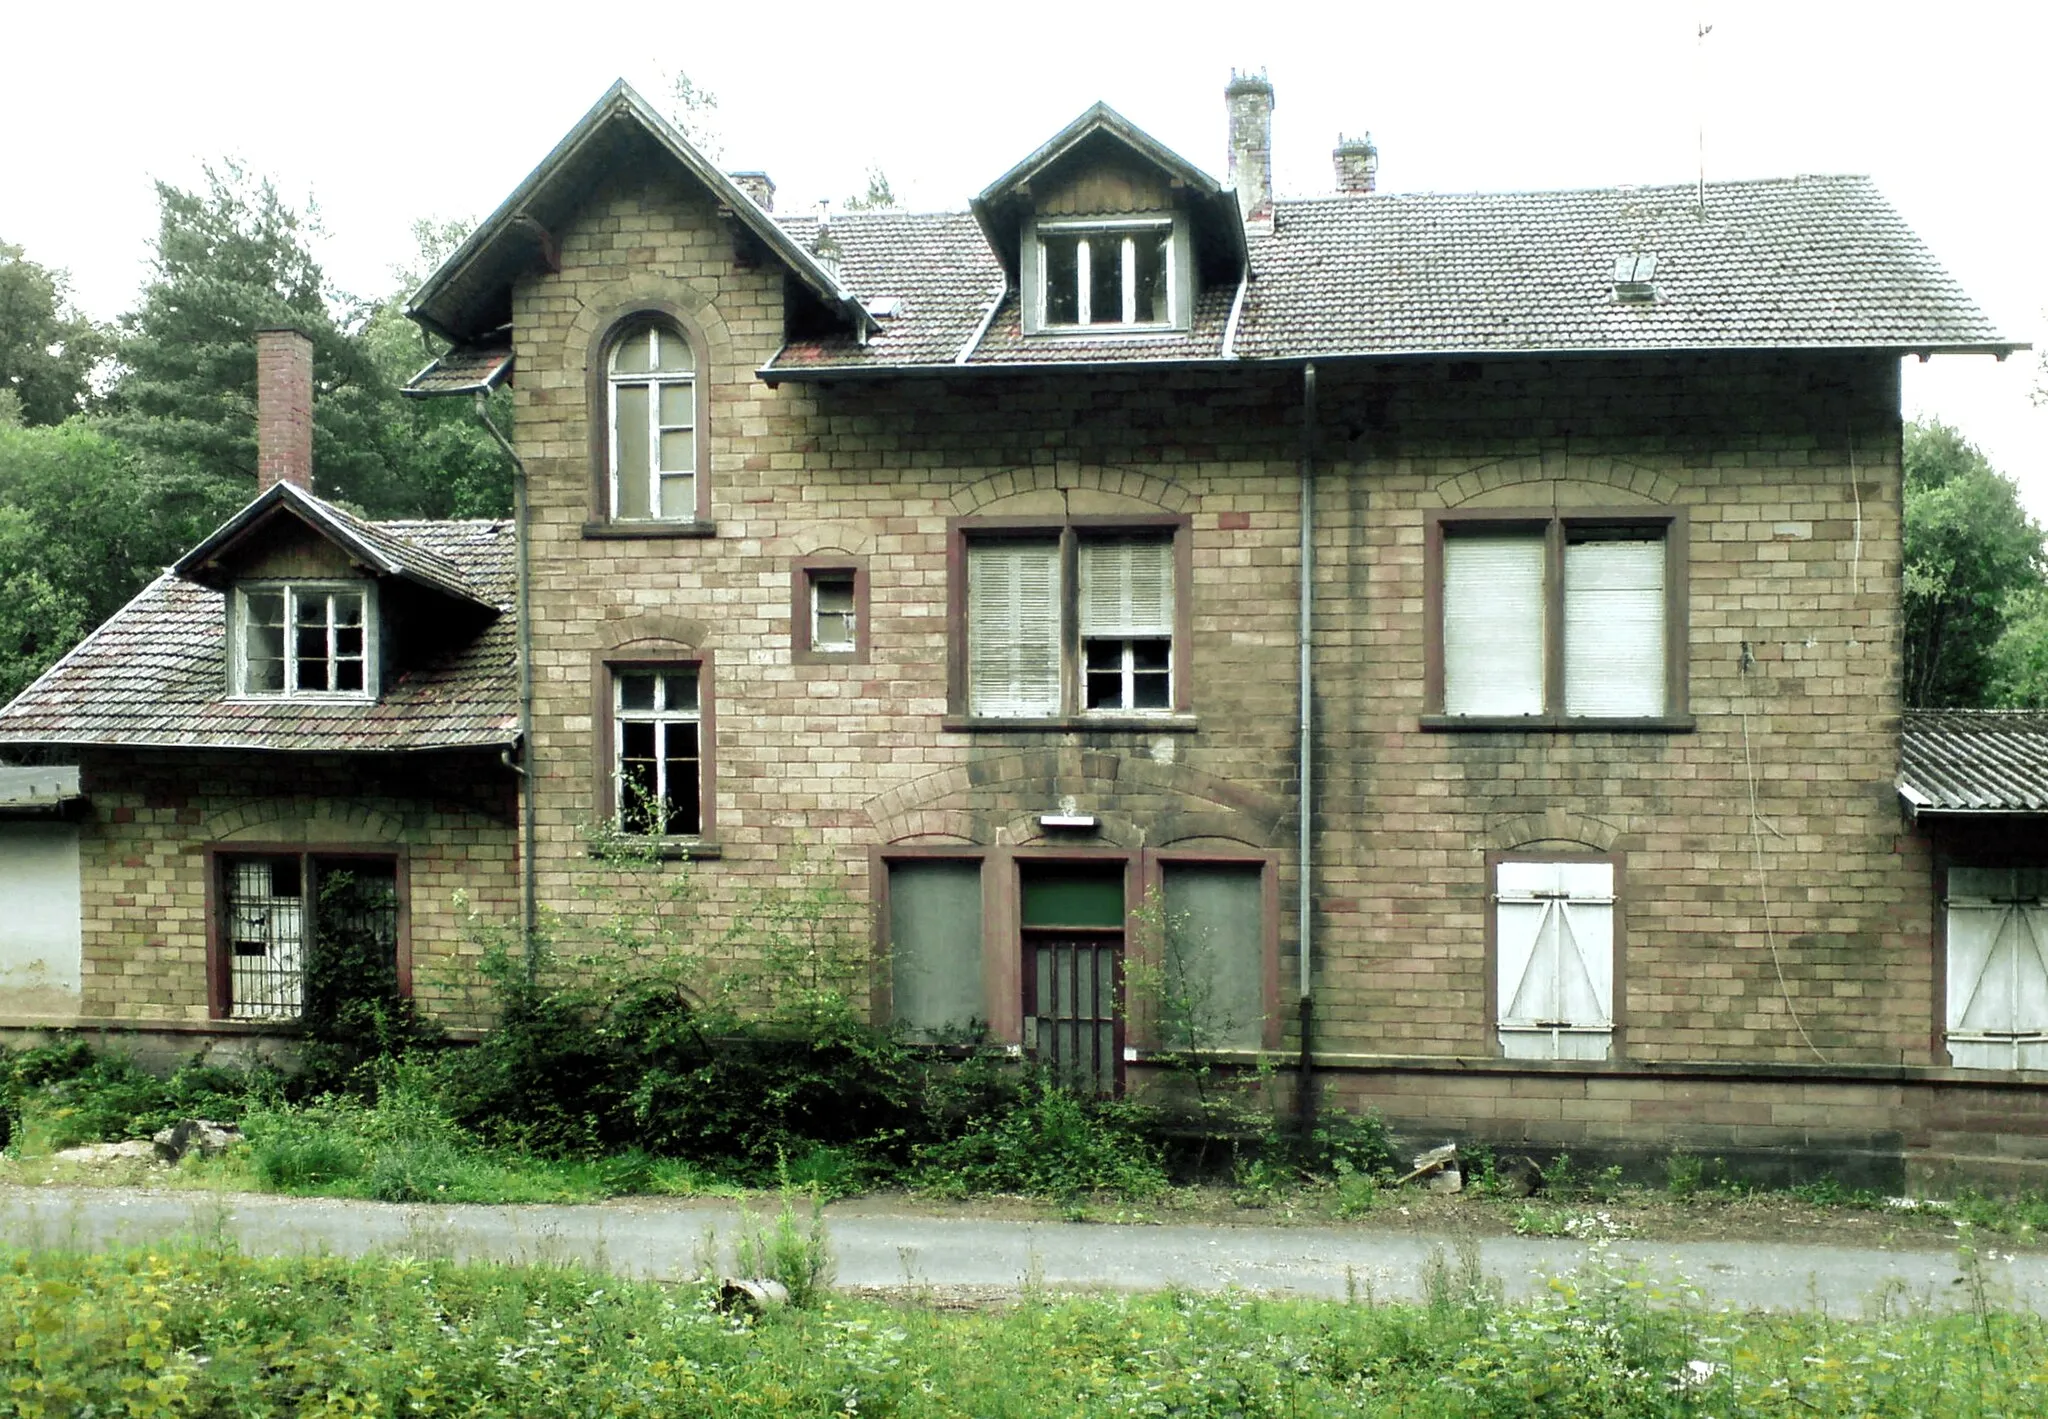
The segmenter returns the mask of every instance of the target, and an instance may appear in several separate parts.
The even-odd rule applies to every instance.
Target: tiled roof
[[[1252,277],[1231,349],[1221,339],[1233,290],[1209,288],[1188,335],[1152,342],[1021,335],[1010,301],[965,362],[970,365],[1116,360],[1315,357],[1782,348],[1941,349],[2011,347],[1865,177],[1825,176],[1710,184],[1702,217],[1694,186],[1470,195],[1376,194],[1279,201],[1272,233],[1249,238]],[[1003,277],[969,216],[862,213],[833,218],[844,280],[863,299],[897,296],[903,311],[863,346],[849,335],[790,343],[769,363],[768,373],[940,366],[955,364]],[[1654,300],[1616,300],[1615,259],[1639,252],[1655,255]],[[793,218],[781,224],[806,244],[815,234],[815,218]]]
[[[1905,712],[1898,789],[1915,814],[2048,814],[2048,711],[1921,711]]]
[[[52,744],[222,749],[391,751],[502,745],[516,738],[516,625],[512,614],[514,534],[503,521],[404,521],[368,523],[350,520],[384,544],[447,567],[500,613],[466,644],[426,664],[407,668],[386,683],[378,703],[363,705],[227,699],[225,593],[165,572],[0,712],[0,744]]]
[[[514,355],[508,340],[502,343],[454,346],[414,375],[404,388],[405,394],[424,397],[482,392],[494,388],[510,374]]]

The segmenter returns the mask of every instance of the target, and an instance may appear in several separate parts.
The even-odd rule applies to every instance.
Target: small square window
[[[858,663],[866,659],[868,645],[867,626],[868,597],[865,564],[860,558],[801,558],[793,571],[791,608],[792,658],[796,664]]]

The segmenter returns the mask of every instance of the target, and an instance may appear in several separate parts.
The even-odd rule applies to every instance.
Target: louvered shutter
[[[1666,710],[1666,548],[1661,539],[1572,542],[1565,548],[1564,627],[1565,710],[1568,715],[1591,717],[1657,717]]]
[[[2042,905],[2043,873],[2030,871],[1952,868],[1946,917],[1947,971],[1947,1042],[1953,1064],[1959,1068],[2048,1069],[2048,909]]]
[[[1060,699],[1059,597],[1059,553],[1055,541],[994,541],[969,545],[968,554],[969,583],[968,628],[970,710],[978,716],[1026,717],[1058,714]]]
[[[1450,536],[1443,546],[1444,711],[1453,715],[1540,715],[1544,706],[1544,539],[1539,535],[1520,536]]]
[[[1499,1037],[1506,1057],[1595,1060],[1608,1058],[1612,1032],[1613,928],[1613,869],[1610,863],[1501,863],[1496,874],[1496,974]]]
[[[1172,543],[1157,539],[1091,539],[1082,541],[1079,548],[1080,596],[1080,633],[1087,637],[1169,637],[1173,627]]]

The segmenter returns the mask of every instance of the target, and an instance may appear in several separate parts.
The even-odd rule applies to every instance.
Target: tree
[[[159,181],[160,222],[152,273],[137,310],[125,318],[117,348],[119,366],[109,401],[111,431],[138,453],[186,476],[208,476],[235,482],[244,498],[253,493],[255,468],[255,332],[266,327],[287,326],[302,330],[315,345],[315,466],[320,490],[377,514],[414,512],[432,499],[407,482],[390,454],[399,435],[397,396],[358,335],[369,309],[332,291],[306,243],[319,230],[284,203],[272,183],[231,161],[205,169],[206,191],[188,192]]]
[[[880,167],[870,167],[867,171],[867,185],[864,193],[856,196],[849,196],[842,205],[847,211],[863,211],[893,209],[900,205],[887,176]]]
[[[138,459],[82,417],[54,427],[0,427],[0,704],[11,698],[171,561],[226,517],[241,498],[242,490],[218,478],[192,476]]]
[[[0,241],[0,392],[13,395],[16,420],[40,426],[60,423],[83,408],[93,367],[107,354],[107,334],[70,304],[67,275],[27,260],[23,248]]]
[[[1974,707],[1990,703],[1998,664],[1992,653],[2006,628],[2006,607],[2017,594],[2041,589],[2045,562],[2042,529],[2024,513],[2014,481],[1994,469],[1980,450],[1944,423],[1916,421],[1907,426],[1905,440],[1904,639],[1906,703],[1924,707]]]

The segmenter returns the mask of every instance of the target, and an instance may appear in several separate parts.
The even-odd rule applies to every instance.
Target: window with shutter
[[[2043,901],[2048,872],[2025,869],[1951,868],[1946,908],[1947,996],[1947,1043],[1952,1063],[1958,1068],[2048,1069],[2048,904]]]
[[[1084,709],[1092,711],[1164,712],[1171,709],[1171,640],[1173,628],[1173,563],[1171,542],[1163,539],[1106,538],[1083,540],[1079,546],[1079,615],[1084,661]]]
[[[968,676],[970,704],[973,714],[992,717],[1050,717],[1060,711],[1059,547],[1056,539],[976,542],[968,552]]]
[[[888,862],[888,924],[893,1017],[911,1039],[931,1042],[971,1038],[988,1019],[983,972],[981,863],[969,860],[914,859]]]
[[[1165,718],[1187,711],[1188,653],[1185,634],[1188,519],[1164,515],[1020,527],[1014,519],[959,519],[951,529],[965,585],[955,585],[949,708],[977,720],[1099,721],[1112,716]]]
[[[1666,694],[1665,653],[1665,547],[1662,540],[1632,536],[1624,540],[1568,540],[1564,566],[1565,713],[1573,717],[1655,717],[1664,714]]]
[[[1494,894],[1497,1026],[1502,1052],[1507,1058],[1596,1060],[1609,1058],[1613,1031],[1614,929],[1614,864],[1582,861],[1514,862],[1497,864]]]
[[[1164,930],[1159,1030],[1161,1044],[1174,1049],[1259,1049],[1265,1035],[1265,973],[1264,867],[1257,863],[1176,862],[1162,864],[1161,877]]]
[[[1677,512],[1547,515],[1514,513],[1432,517],[1427,547],[1433,598],[1425,728],[1494,727],[1494,721],[1519,721],[1558,728],[1625,722],[1631,728],[1684,728],[1683,587],[1683,519]]]
[[[1446,539],[1443,551],[1444,712],[1457,715],[1539,715],[1544,709],[1544,539],[1539,535],[1522,536],[1459,536]]]

